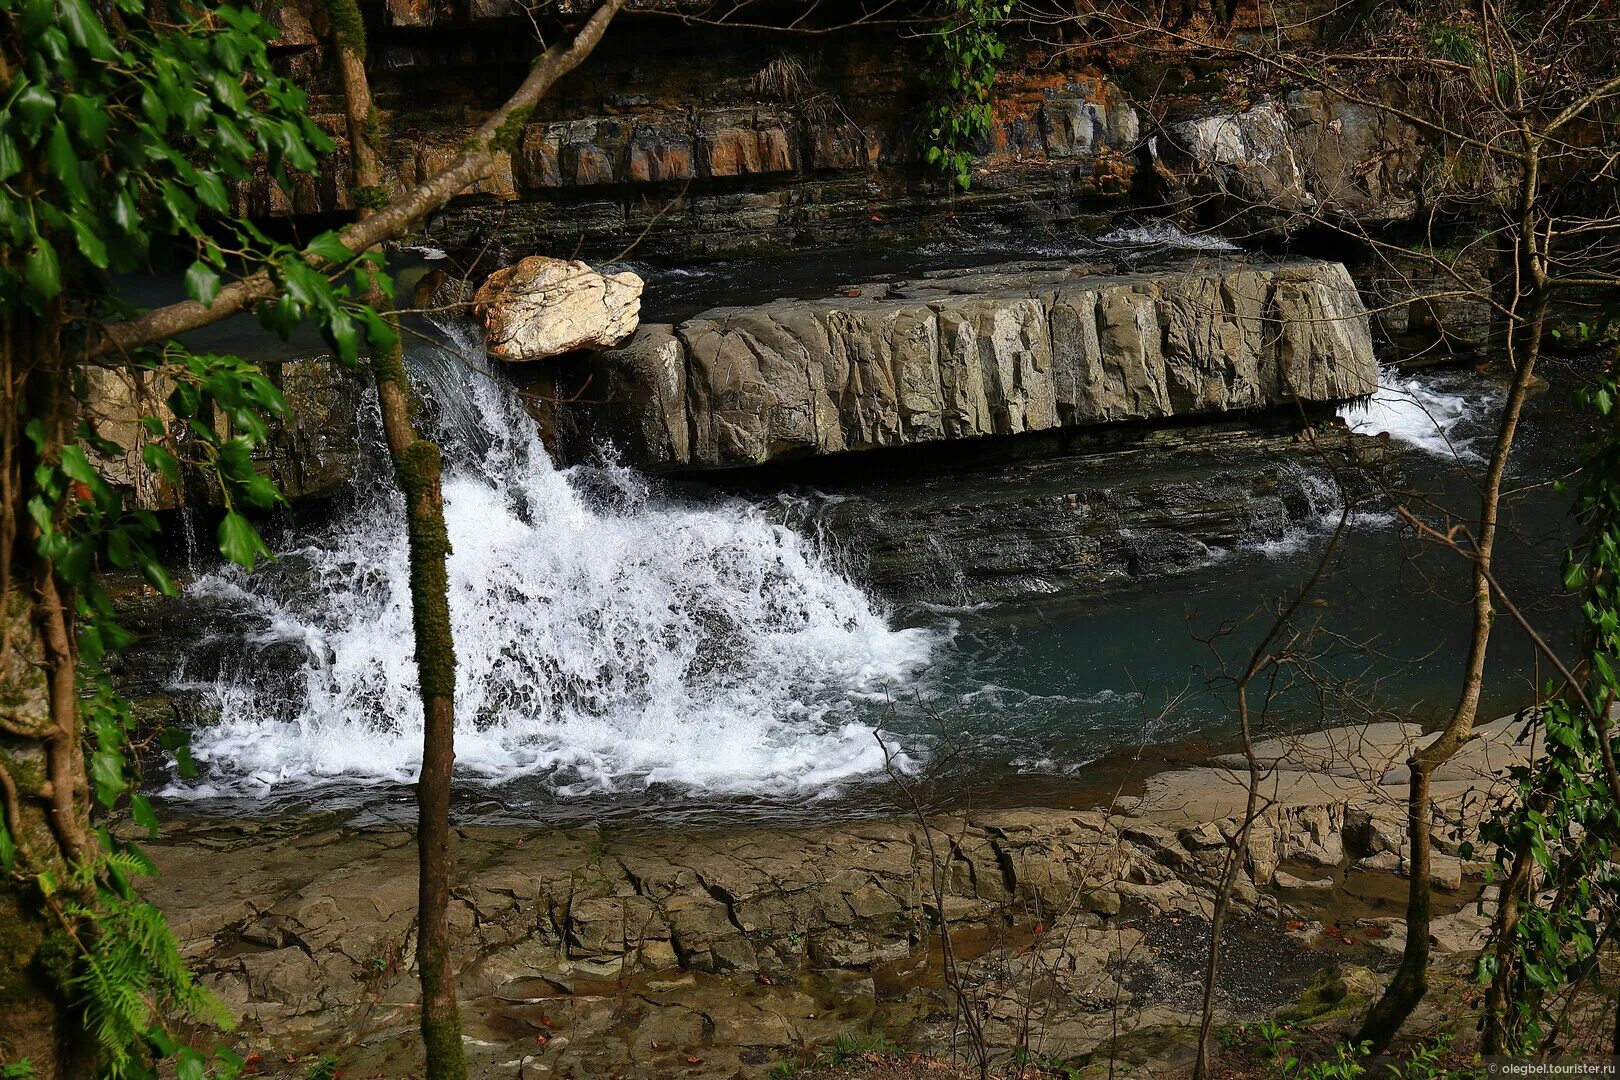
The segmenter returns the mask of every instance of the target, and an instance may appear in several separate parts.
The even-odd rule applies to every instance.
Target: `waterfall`
[[[1457,427],[1482,412],[1493,410],[1502,398],[1499,389],[1481,387],[1478,380],[1469,380],[1452,372],[1404,374],[1392,366],[1380,367],[1378,389],[1368,398],[1342,406],[1338,412],[1353,432],[1370,435],[1387,433],[1391,438],[1440,457],[1475,463],[1483,460],[1474,445],[1483,432],[1475,431],[1467,437]]]
[[[491,375],[476,329],[451,324],[408,349],[408,363],[430,405],[423,421],[446,450],[444,497],[451,542],[450,598],[458,659],[456,751],[460,777],[491,782],[535,776],[560,796],[668,785],[714,792],[799,793],[820,791],[884,766],[873,730],[888,692],[926,666],[938,632],[897,628],[806,539],[740,498],[676,498],[627,468],[554,469],[515,393]],[[192,734],[199,779],[171,782],[164,793],[174,797],[237,796],[334,783],[406,783],[420,767],[421,713],[414,660],[402,505],[378,455],[376,470],[358,479],[350,502],[318,531],[283,542],[276,563],[249,576],[229,567],[203,576],[188,591],[200,601],[240,612],[248,634],[219,672],[178,672],[174,687],[200,696],[220,717]]]

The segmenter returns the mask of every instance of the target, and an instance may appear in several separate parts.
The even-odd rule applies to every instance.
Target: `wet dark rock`
[[[1125,445],[963,470],[920,469],[890,478],[821,482],[813,495],[782,499],[789,520],[806,533],[830,537],[846,555],[846,571],[893,602],[955,605],[993,602],[1170,577],[1208,565],[1233,552],[1301,537],[1330,525],[1346,495],[1353,500],[1368,490],[1382,447],[1372,440],[1354,439],[1359,468],[1345,467],[1351,441],[1339,426],[1327,425],[1306,439],[1286,426],[1226,426],[1137,430]]]

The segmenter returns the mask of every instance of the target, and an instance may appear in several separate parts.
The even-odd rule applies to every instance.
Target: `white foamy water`
[[[1380,369],[1378,389],[1370,398],[1342,406],[1338,412],[1353,432],[1371,435],[1387,433],[1394,439],[1443,457],[1477,462],[1479,456],[1473,445],[1475,437],[1465,435],[1456,429],[1483,405],[1476,392],[1474,400],[1448,388],[1445,377],[1404,376],[1394,368],[1385,367]]]
[[[456,752],[461,775],[493,781],[540,775],[561,795],[670,785],[716,792],[815,792],[884,768],[871,720],[887,693],[927,663],[936,632],[894,629],[859,589],[834,571],[804,538],[737,498],[690,504],[658,495],[628,469],[555,470],[514,394],[487,376],[475,333],[453,330],[454,350],[418,356],[448,454],[444,493],[452,545],[450,597],[458,659]],[[204,775],[195,783],[173,782],[165,794],[182,797],[241,794],[333,782],[409,782],[419,769],[422,718],[412,647],[408,567],[400,502],[385,474],[314,543],[283,552],[278,565],[250,576],[230,569],[198,580],[191,591],[263,623],[234,670],[216,681],[181,683],[217,704],[220,720],[193,733],[193,749]],[[290,679],[267,679],[258,658],[275,650],[299,658]]]
[[[1222,252],[1233,252],[1241,250],[1238,244],[1212,233],[1189,234],[1170,221],[1152,221],[1143,223],[1121,226],[1100,234],[1096,239],[1100,244],[1136,247],[1158,247],[1182,250],[1196,250]]]

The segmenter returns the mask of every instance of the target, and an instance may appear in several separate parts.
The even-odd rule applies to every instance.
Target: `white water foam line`
[[[459,775],[493,782],[539,775],[561,796],[666,785],[723,793],[815,793],[885,768],[872,721],[889,692],[926,666],[938,632],[894,628],[861,590],[836,572],[804,538],[738,498],[689,504],[658,496],[633,471],[615,468],[557,471],[516,397],[489,377],[475,331],[449,327],[450,347],[414,359],[433,397],[448,461],[443,495],[451,540],[450,599],[458,660],[456,753]],[[249,645],[298,649],[306,658],[291,684],[263,679],[252,656],[216,682],[176,684],[210,698],[221,718],[192,735],[200,780],[172,782],[164,793],[176,797],[235,795],[333,783],[407,783],[419,770],[422,732],[401,502],[382,478],[322,535],[282,554],[299,572],[246,575],[230,568],[198,580],[192,591],[257,613],[268,627]]]
[[[1195,251],[1234,252],[1242,250],[1238,244],[1212,233],[1189,234],[1170,221],[1157,220],[1116,227],[1097,236],[1097,242],[1106,245],[1132,247],[1153,247]]]
[[[1392,439],[1442,457],[1469,462],[1479,462],[1480,456],[1474,447],[1475,437],[1466,435],[1458,428],[1493,402],[1474,399],[1451,387],[1452,383],[1443,376],[1403,375],[1393,367],[1380,369],[1378,388],[1370,398],[1340,407],[1339,414],[1353,432],[1370,435],[1387,433]]]

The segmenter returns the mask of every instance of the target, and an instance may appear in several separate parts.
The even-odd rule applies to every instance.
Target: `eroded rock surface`
[[[1336,262],[1296,261],[1272,266],[1217,262],[1179,269],[1099,276],[1086,266],[1020,263],[911,281],[860,286],[830,299],[781,301],[747,308],[717,308],[675,326],[647,325],[623,349],[599,355],[575,373],[552,413],[565,456],[605,437],[616,443],[625,461],[660,469],[724,468],[876,448],[1130,421],[1157,420],[1336,402],[1373,392],[1378,374],[1365,309],[1345,268]],[[569,401],[584,384],[595,388],[591,401]]]
[[[473,298],[473,312],[484,321],[489,356],[506,361],[534,361],[586,348],[612,348],[631,335],[638,325],[643,280],[632,272],[600,274],[581,261],[532,256],[490,275]]]
[[[256,465],[289,500],[329,497],[342,489],[360,468],[363,457],[359,428],[361,379],[326,356],[306,359],[261,361],[265,373],[281,391],[289,411],[284,419],[271,422],[269,438],[259,451]],[[218,505],[220,500],[219,486],[202,471],[183,468],[180,485],[174,485],[143,465],[142,450],[151,437],[141,423],[143,417],[156,417],[174,436],[184,439],[184,424],[175,418],[165,403],[175,384],[167,376],[136,368],[91,368],[87,415],[100,435],[125,448],[121,456],[107,456],[89,450],[91,460],[110,483],[124,490],[128,507],[155,510]],[[229,420],[222,416],[213,421],[228,433]]]
[[[1247,775],[1219,764],[1149,777],[1144,795],[1099,810],[1011,809],[824,826],[631,833],[470,827],[460,830],[451,918],[473,1071],[480,1076],[757,1076],[783,1057],[850,1031],[881,1032],[919,1049],[946,1045],[951,1012],[939,987],[941,929],[950,935],[966,988],[982,1005],[996,1046],[1035,1033],[1054,1055],[1085,1053],[1125,1032],[1188,1028],[1196,1013],[1185,972],[1199,969],[1212,889],[1243,816]],[[302,1075],[298,1054],[329,1054],[390,1076],[418,1069],[412,948],[416,856],[408,829],[287,820],[256,824],[174,823],[150,850],[164,872],[150,886],[200,973],[244,1021],[244,1050],[262,1054],[267,1075]],[[1399,923],[1377,909],[1346,915],[1344,897],[1399,872],[1401,788],[1387,784],[1389,762],[1417,733],[1393,723],[1305,736],[1262,747],[1264,806],[1239,883],[1220,1015],[1252,1019],[1288,1002],[1333,961],[1387,964],[1399,948]],[[1442,954],[1477,951],[1485,926],[1453,891],[1476,886],[1483,867],[1454,858],[1437,860],[1437,936]],[[1497,779],[1436,781],[1435,839],[1450,844],[1478,823]],[[1478,745],[1511,757],[1518,722],[1482,726]],[[1394,866],[1369,861],[1393,851]]]
[[[1145,154],[1166,194],[1167,203],[1229,233],[1276,228],[1291,229],[1321,218],[1373,223],[1401,220],[1413,214],[1423,146],[1415,128],[1384,111],[1311,90],[1261,102],[1244,111],[1222,111],[1169,124],[1147,140]]]

